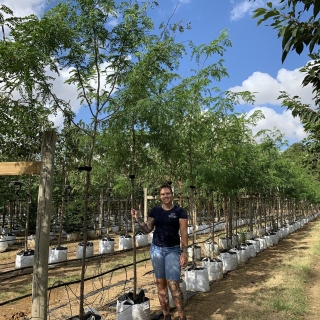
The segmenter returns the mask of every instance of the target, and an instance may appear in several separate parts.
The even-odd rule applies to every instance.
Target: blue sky
[[[290,53],[285,62],[281,64],[281,40],[277,38],[277,32],[264,24],[257,26],[257,21],[251,17],[255,8],[265,6],[267,0],[257,0],[253,3],[246,0],[158,0],[159,6],[149,12],[156,26],[170,17],[175,10],[171,22],[181,21],[186,23],[190,21],[192,29],[179,36],[179,40],[191,40],[197,45],[209,42],[217,38],[222,29],[227,29],[233,46],[227,49],[224,57],[229,76],[215,85],[222,89],[237,91],[248,90],[257,93],[255,106],[239,105],[235,111],[251,113],[258,108],[265,114],[265,119],[260,121],[254,131],[262,129],[272,129],[276,127],[284,134],[286,139],[291,143],[299,141],[306,136],[299,120],[293,118],[290,112],[281,107],[281,103],[277,98],[280,91],[286,91],[293,95],[298,95],[302,98],[302,102],[312,104],[312,88],[302,88],[301,83],[304,76],[298,70],[309,61],[306,51],[300,57],[294,52]],[[16,16],[21,16],[34,13],[40,16],[46,8],[47,0],[5,0],[1,2],[13,9]],[[68,70],[63,70],[60,79],[55,83],[55,87],[62,97],[69,98],[79,118],[85,114],[83,110],[79,110],[76,100],[75,88],[62,84],[68,76]],[[188,57],[182,61],[179,71],[182,75],[187,74],[190,67]],[[54,120],[59,124],[59,117]],[[277,0],[272,1],[277,4]]]

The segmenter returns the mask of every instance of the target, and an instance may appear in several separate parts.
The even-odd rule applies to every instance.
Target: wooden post
[[[192,218],[193,225],[193,229],[192,248],[192,263],[195,264],[194,249],[195,244],[196,240],[196,217],[194,207],[194,194],[195,186],[190,186],[190,192],[189,205],[190,215]]]
[[[98,228],[98,232],[96,231],[98,236],[101,236],[102,234],[102,229],[104,222],[104,191],[102,187],[100,190],[100,198],[99,215]],[[108,217],[109,219],[109,216]]]
[[[43,132],[41,155],[42,162],[41,164],[40,179],[38,198],[37,225],[36,233],[35,252],[33,271],[32,298],[32,314],[31,318],[34,320],[39,319],[43,320],[47,319],[47,298],[48,276],[48,265],[49,245],[50,225],[52,201],[53,177],[54,168],[53,167],[55,148],[56,138],[56,134],[54,130]]]
[[[145,188],[143,189],[144,193],[144,220],[146,223],[148,214],[147,199],[147,188]]]
[[[250,193],[249,198],[249,202],[248,206],[249,204],[248,210],[249,208],[249,231],[253,231],[253,197],[252,193]]]
[[[227,241],[227,245],[228,249],[231,249],[232,245],[232,232],[233,227],[232,223],[233,221],[232,217],[233,205],[232,207],[233,201],[233,195],[230,195],[228,198],[227,207],[228,221],[227,219],[228,227],[228,232],[226,235]]]

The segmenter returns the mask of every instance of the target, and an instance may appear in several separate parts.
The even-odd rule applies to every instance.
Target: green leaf
[[[278,15],[278,11],[275,9],[273,10],[271,10],[266,13],[264,17],[265,21],[266,20],[270,18]]]
[[[314,20],[319,13],[320,9],[320,2],[318,1],[314,1],[314,8],[313,12]]]
[[[253,11],[254,13],[253,18],[256,18],[261,16],[265,14],[267,11],[265,8],[259,8]]]
[[[282,49],[284,49],[287,51],[290,51],[286,49],[285,49],[287,45],[291,38],[292,34],[291,28],[289,26],[285,28],[284,31],[282,42]]]
[[[283,51],[281,59],[281,60],[283,64],[288,54],[288,51]]]
[[[300,55],[302,52],[304,48],[304,46],[303,42],[300,42],[296,44],[294,48],[295,48],[296,52]]]
[[[315,45],[319,43],[318,42],[320,38],[318,35],[316,36],[314,36],[311,41],[309,45],[309,52],[312,53]]]
[[[273,5],[272,2],[267,2],[266,5],[270,8],[272,8]]]

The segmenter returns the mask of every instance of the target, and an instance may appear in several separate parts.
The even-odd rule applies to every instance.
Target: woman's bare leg
[[[179,281],[175,280],[168,280],[168,285],[170,289],[173,300],[177,309],[178,314],[180,318],[181,319],[185,319],[186,316],[184,308],[184,299],[183,294],[181,290]]]
[[[168,287],[167,280],[165,279],[156,279],[156,281],[158,292],[159,301],[161,306],[162,311],[164,315],[165,316],[170,314],[169,300]]]

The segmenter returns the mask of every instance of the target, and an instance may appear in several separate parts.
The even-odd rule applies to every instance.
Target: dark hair
[[[163,189],[165,188],[170,190],[173,195],[173,191],[171,185],[170,186],[167,182],[166,184],[161,185],[159,189],[159,192]]]

